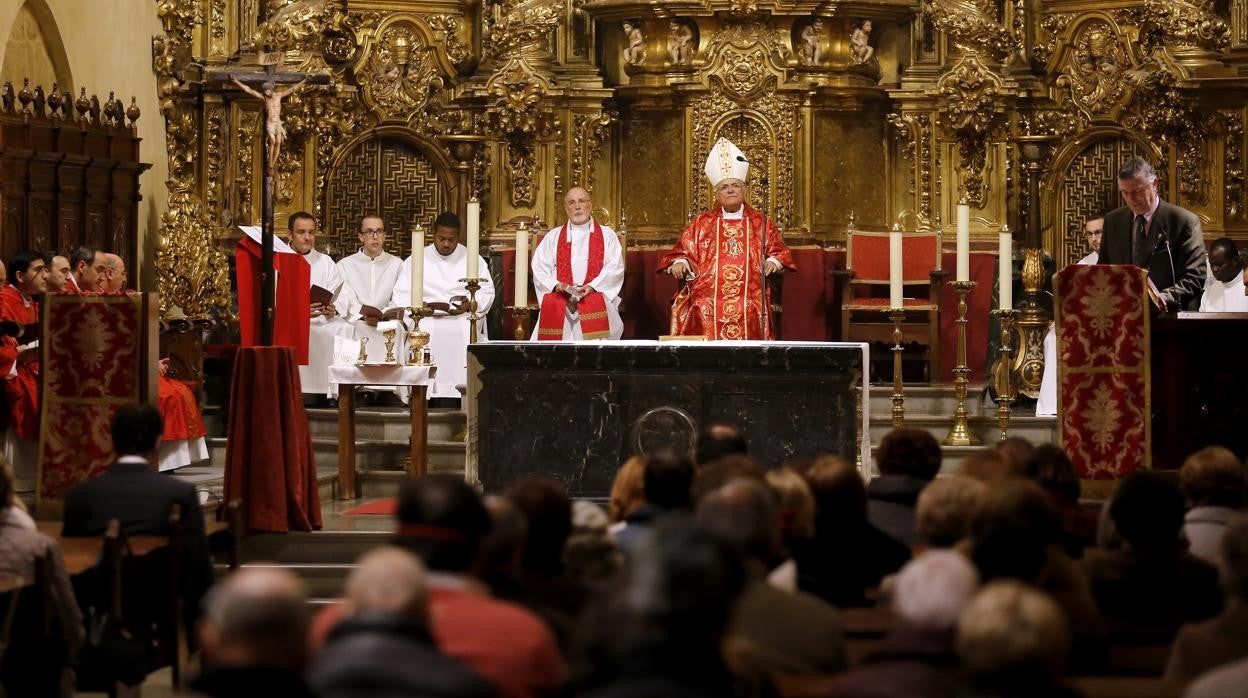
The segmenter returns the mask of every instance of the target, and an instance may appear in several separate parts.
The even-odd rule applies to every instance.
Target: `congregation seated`
[[[1245,503],[1246,486],[1243,466],[1233,452],[1223,447],[1211,445],[1187,457],[1179,471],[1180,485],[1190,507],[1184,518],[1183,533],[1188,543],[1189,552],[1223,570],[1220,546],[1224,532],[1230,519]]]
[[[1221,558],[1224,562],[1224,587],[1227,593],[1228,605],[1224,612],[1216,618],[1182,626],[1174,642],[1164,675],[1168,678],[1183,681],[1188,681],[1211,670],[1244,658],[1248,658],[1248,514],[1238,513],[1229,522],[1220,543]]]
[[[1095,539],[1096,518],[1080,505],[1081,486],[1078,475],[1070,458],[1063,450],[1051,444],[1042,444],[1034,449],[1022,467],[1023,476],[1036,483],[1044,490],[1060,521],[1062,532],[1063,547],[1072,558],[1082,558],[1084,547]]]
[[[952,547],[970,536],[972,519],[988,488],[982,481],[962,475],[935,479],[921,491],[917,500],[915,513],[917,534],[925,547],[939,549]]]
[[[43,642],[36,644],[36,637],[19,637],[8,652],[0,651],[0,693],[10,696],[35,695],[70,697],[75,684],[73,668],[85,638],[82,614],[77,604],[61,553],[53,540],[38,531],[16,497],[11,466],[0,455],[0,578],[17,578],[22,586],[9,593],[19,594],[21,587],[32,588],[51,608],[47,610],[54,621]],[[0,606],[0,623],[10,614],[18,611],[5,605]],[[46,586],[46,591],[35,586]]]
[[[940,471],[942,456],[940,445],[927,430],[911,428],[898,428],[889,432],[880,443],[876,464],[880,475],[867,484],[868,518],[871,524],[902,544],[909,546],[920,542],[915,527],[915,507],[919,493]]]
[[[418,558],[408,551],[392,546],[372,551],[361,558],[346,583],[346,602],[351,612],[331,631],[310,673],[310,684],[319,698],[361,698],[365,696],[419,696],[431,698],[481,698],[498,695],[493,687],[483,678],[464,665],[440,652],[430,631],[426,571]]]
[[[768,574],[768,582],[780,589],[795,592],[798,588],[798,575],[797,562],[792,552],[808,544],[814,533],[815,501],[809,486],[800,474],[787,465],[778,469],[767,472],[765,479],[768,486],[776,497],[780,521],[781,557]]]
[[[646,528],[650,526],[659,518],[673,512],[687,512],[692,506],[691,495],[694,470],[692,461],[668,451],[663,451],[646,458],[642,469],[642,504],[624,518],[624,526],[615,532],[615,537],[620,546],[626,550]]]
[[[722,457],[733,455],[745,455],[749,452],[741,429],[738,425],[724,421],[713,421],[705,425],[698,434],[695,444],[695,462],[699,467],[709,464]]]

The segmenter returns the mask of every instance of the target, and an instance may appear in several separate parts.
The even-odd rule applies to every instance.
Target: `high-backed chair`
[[[891,345],[893,341],[893,325],[887,314],[890,304],[888,289],[890,281],[889,232],[858,231],[851,226],[847,231],[846,270],[833,271],[841,287],[841,338],[846,341],[880,341]],[[902,343],[922,340],[926,347],[925,377],[928,383],[938,380],[940,368],[940,341],[941,285],[946,273],[941,268],[941,231],[904,231],[903,236],[903,308],[906,316],[902,323]],[[876,357],[884,364],[886,357]]]

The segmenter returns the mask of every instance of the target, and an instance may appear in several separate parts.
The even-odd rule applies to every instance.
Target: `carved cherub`
[[[670,55],[673,64],[681,66],[691,65],[693,56],[693,33],[692,28],[673,18],[670,22]]]
[[[851,58],[855,64],[864,64],[870,61],[873,56],[875,49],[869,43],[869,36],[872,30],[872,20],[865,20],[853,30],[850,40],[850,50]]]
[[[628,44],[624,50],[623,55],[625,63],[631,65],[640,65],[644,64],[646,58],[645,37],[641,30],[640,25],[634,22],[623,22],[623,30],[628,40]]]
[[[821,44],[824,24],[821,18],[816,18],[814,22],[804,28],[801,34],[801,45],[799,49],[799,58],[803,66],[812,67],[820,65],[823,50]]]

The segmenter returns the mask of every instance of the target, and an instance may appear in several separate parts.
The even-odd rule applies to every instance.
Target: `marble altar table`
[[[665,447],[691,451],[696,431],[707,421],[727,420],[743,425],[750,452],[774,467],[794,457],[834,453],[859,463],[870,463],[865,368],[868,364],[867,344],[815,342],[663,342],[639,340],[619,342],[488,342],[469,345],[468,419],[469,427],[468,478],[495,492],[528,475],[544,475],[562,481],[574,497],[606,498],[619,465],[632,454]]]

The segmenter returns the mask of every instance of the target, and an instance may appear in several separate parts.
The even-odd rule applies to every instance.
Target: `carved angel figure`
[[[679,66],[691,65],[693,56],[693,33],[692,28],[673,18],[670,23],[670,33],[669,50],[672,63]]]
[[[850,50],[851,58],[855,64],[863,64],[867,63],[872,59],[875,49],[869,43],[869,36],[872,30],[872,21],[868,19],[862,21],[859,25],[855,27],[851,35],[850,42]]]
[[[623,55],[625,63],[629,65],[640,65],[644,64],[646,58],[645,37],[641,29],[640,25],[634,22],[624,22],[622,26],[628,42],[628,44],[624,50]]]
[[[817,18],[814,22],[804,28],[801,34],[801,44],[798,51],[799,59],[804,66],[811,67],[818,66],[821,61],[823,50],[821,44],[824,24],[821,18]]]

